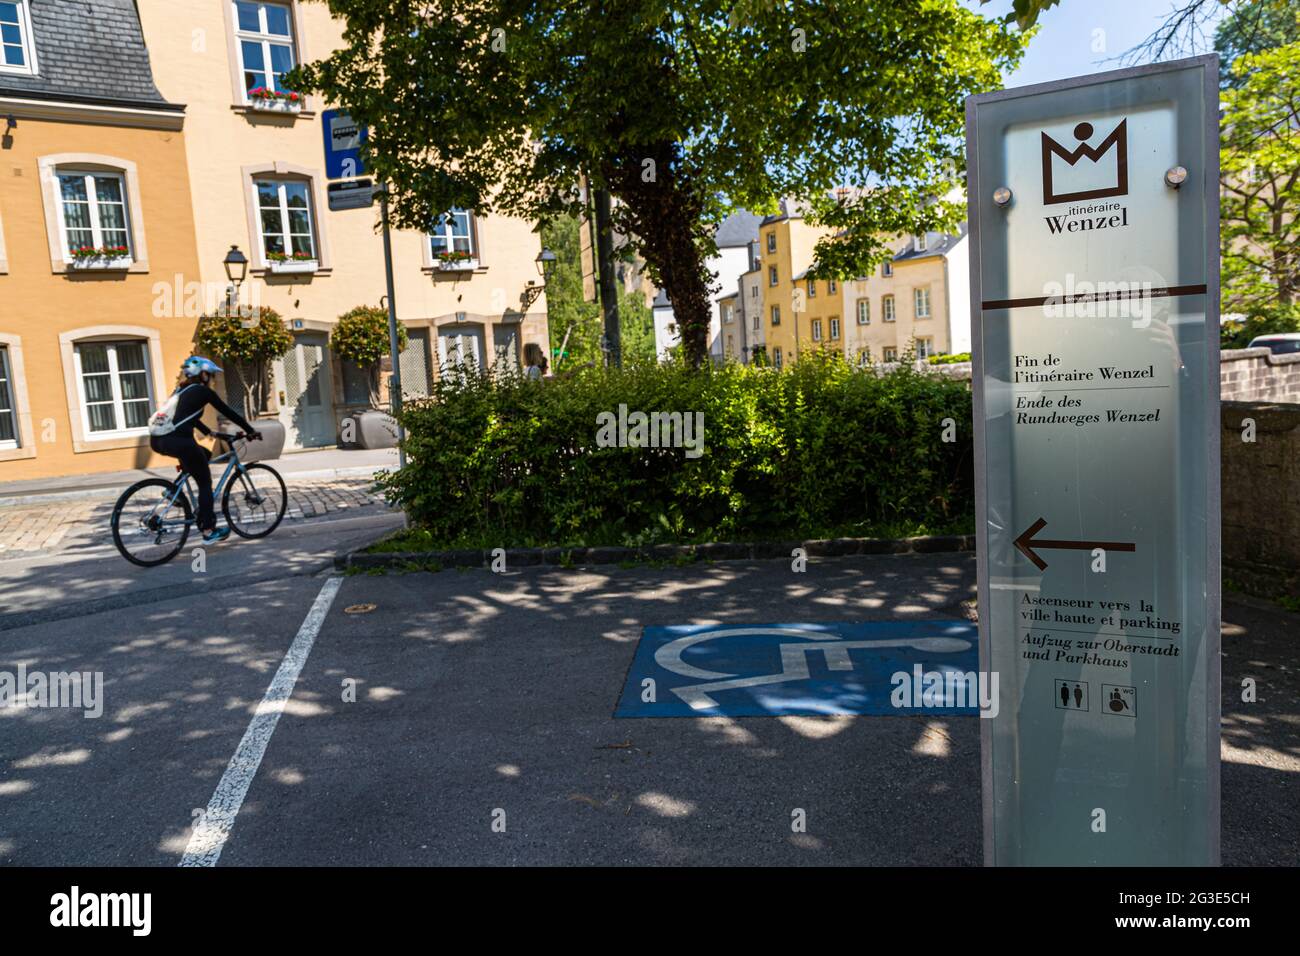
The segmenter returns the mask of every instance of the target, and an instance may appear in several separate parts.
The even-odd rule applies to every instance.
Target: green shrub
[[[1250,341],[1257,336],[1300,331],[1300,305],[1277,305],[1256,310],[1242,321],[1229,321],[1222,323],[1220,331],[1222,349],[1242,349],[1248,347]]]
[[[390,347],[387,310],[379,307],[357,306],[339,316],[337,323],[331,332],[329,341],[330,347],[342,360],[354,362],[366,372],[371,407],[378,407],[379,393],[379,363],[382,358],[390,354]],[[396,325],[398,350],[406,350],[408,343],[408,333],[400,322]]]
[[[284,355],[293,347],[294,339],[280,315],[272,308],[260,307],[254,317],[227,310],[203,317],[199,322],[195,342],[196,349],[201,353],[218,356],[224,362],[234,366],[245,391],[243,412],[251,417],[267,411],[269,391],[267,387],[270,363]]]
[[[430,396],[403,409],[408,466],[382,479],[388,497],[405,507],[415,525],[443,546],[640,545],[660,542],[923,533],[972,527],[971,396],[966,384],[901,367],[886,374],[856,370],[835,354],[808,358],[783,371],[730,364],[694,372],[679,365],[634,364],[621,370],[592,369],[547,383],[485,376],[445,377]],[[597,415],[617,412],[621,402],[632,412],[703,412],[704,452],[689,459],[681,448],[597,447]],[[955,420],[956,442],[941,441],[945,417]]]
[[[933,355],[928,357],[928,363],[932,365],[940,365],[953,364],[971,361],[971,353],[967,352],[961,353]]]

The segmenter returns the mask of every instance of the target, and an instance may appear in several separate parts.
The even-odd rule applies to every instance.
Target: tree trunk
[[[686,358],[691,366],[698,369],[708,358],[708,337],[711,318],[710,279],[701,250],[703,236],[700,225],[704,204],[696,195],[689,177],[679,169],[678,150],[674,143],[665,143],[629,152],[604,171],[612,191],[622,202],[620,226],[638,238],[641,252],[671,302]]]

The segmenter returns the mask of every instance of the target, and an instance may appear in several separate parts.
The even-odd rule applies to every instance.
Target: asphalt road
[[[344,541],[377,533],[348,519],[304,523],[292,534],[211,554],[205,581],[179,564],[165,581],[91,557],[76,566],[0,566],[0,595],[22,604],[0,620],[0,660],[9,668],[103,671],[105,708],[97,720],[71,710],[0,710],[0,863],[177,865],[234,769],[247,786],[220,851],[219,865],[640,864],[978,864],[980,860],[979,728],[976,717],[615,719],[611,716],[642,626],[656,624],[959,617],[975,585],[971,555],[905,555],[824,560],[798,575],[783,561],[632,569],[475,571],[345,577],[305,657],[301,632],[329,577],[321,559]],[[1300,683],[1294,614],[1229,603],[1225,611],[1223,837],[1225,863],[1299,864]],[[258,709],[292,648],[302,669],[284,706]],[[55,620],[31,591],[75,598]],[[1241,675],[1256,677],[1260,702],[1239,705]],[[266,746],[259,763],[238,760],[252,737]],[[280,715],[268,740],[251,731]],[[807,818],[806,832],[791,831],[795,811]],[[111,594],[92,596],[91,572]]]

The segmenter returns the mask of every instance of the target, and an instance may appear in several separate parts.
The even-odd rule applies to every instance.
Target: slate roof
[[[726,218],[719,226],[715,235],[715,240],[718,248],[741,247],[758,240],[758,228],[762,217],[746,210],[739,210]]]
[[[122,105],[148,109],[176,109],[178,105],[167,102],[154,84],[149,55],[133,0],[34,0],[29,4],[38,73],[34,76],[0,72],[0,96]]]
[[[967,233],[968,227],[964,221],[960,225],[956,235],[946,235],[935,233],[927,233],[927,250],[918,252],[910,242],[908,247],[894,256],[893,261],[898,262],[943,255],[947,254]]]

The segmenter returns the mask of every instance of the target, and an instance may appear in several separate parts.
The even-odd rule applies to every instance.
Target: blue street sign
[[[847,623],[676,626],[644,628],[615,713],[615,717],[678,717],[860,714],[865,715],[976,715],[981,682],[977,674],[978,632],[974,623],[946,620]]]
[[[366,172],[360,156],[359,144],[367,138],[366,130],[355,124],[347,111],[334,109],[322,112],[326,175],[328,179],[352,179]]]

